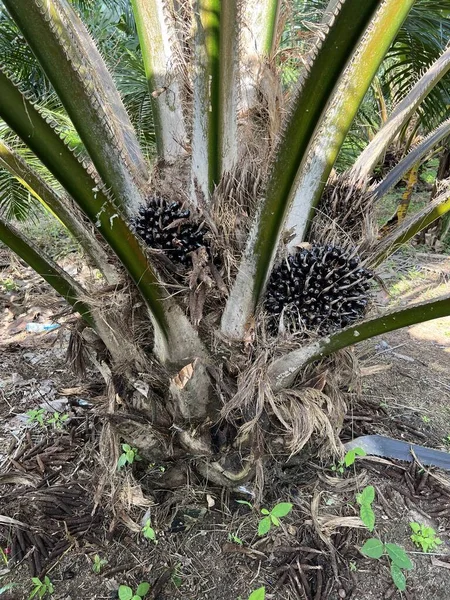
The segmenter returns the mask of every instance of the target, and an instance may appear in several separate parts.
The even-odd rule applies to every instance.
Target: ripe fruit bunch
[[[265,303],[265,308],[271,317],[271,323],[277,330],[282,312],[285,326],[291,329],[304,328],[328,332],[348,325],[362,316],[368,304],[368,291],[372,274],[367,270],[361,267],[359,258],[337,247],[328,245],[324,246],[313,245],[309,250],[304,249],[290,256],[274,269],[268,284]]]
[[[141,206],[137,217],[134,222],[135,231],[143,238],[149,247],[163,251],[173,262],[188,266],[192,264],[189,253],[201,247],[206,245],[204,239],[205,231],[202,223],[195,222],[191,217],[190,210],[184,208],[177,202],[169,202],[159,197],[152,197],[145,206]]]

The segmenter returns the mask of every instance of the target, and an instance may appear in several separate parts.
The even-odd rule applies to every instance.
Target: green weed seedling
[[[365,556],[376,559],[380,559],[383,555],[388,557],[390,564],[390,570],[393,581],[399,591],[406,591],[406,579],[403,570],[409,570],[413,568],[412,562],[404,550],[404,549],[396,544],[390,543],[385,544],[376,538],[369,538],[362,547],[361,551]]]
[[[272,525],[277,526],[281,525],[279,519],[289,514],[292,509],[293,505],[290,503],[279,503],[273,507],[271,511],[265,508],[261,509],[261,513],[265,515],[260,521],[258,525],[258,535],[262,536],[268,533]]]
[[[242,539],[237,536],[236,534],[230,533],[228,535],[228,541],[235,543],[239,545],[243,545],[243,543]]]
[[[371,533],[374,529],[375,523],[375,515],[371,505],[375,498],[375,491],[373,486],[368,486],[362,490],[362,492],[356,495],[356,499],[360,507],[360,517],[362,521]]]
[[[364,449],[358,447],[350,450],[345,454],[344,459],[337,464],[331,466],[331,470],[339,473],[343,474],[346,468],[348,468],[354,464],[358,455],[362,457],[368,455]]]
[[[128,586],[124,585],[120,585],[118,592],[119,596],[119,600],[141,600],[145,597],[148,592],[150,588],[150,584],[146,582],[141,582],[138,587],[135,593],[133,593],[133,589]]]
[[[249,600],[265,600],[265,587],[263,586],[256,590],[251,593],[248,599]]]
[[[145,538],[152,541],[156,544],[158,543],[157,539],[156,538],[156,534],[154,530],[151,526],[151,522],[150,517],[145,523],[142,529],[142,532]]]
[[[18,586],[18,585],[19,584],[12,582],[0,587],[0,596]]]
[[[46,425],[51,425],[56,429],[61,430],[64,426],[65,422],[69,419],[69,415],[64,413],[54,412],[51,417],[47,418],[45,422]]]
[[[162,465],[158,465],[155,463],[150,463],[147,468],[147,472],[149,472],[156,471],[160,473],[164,473],[166,471],[166,467],[165,467]]]
[[[435,548],[443,543],[436,535],[436,531],[431,527],[426,527],[425,525],[415,522],[411,522],[410,526],[413,532],[411,539],[415,545],[421,548],[424,553],[428,552],[435,549]]]
[[[42,409],[34,409],[27,411],[26,415],[28,416],[30,424],[31,423],[36,423],[43,427],[45,426],[44,418],[45,412],[45,410],[41,408]]]
[[[132,464],[136,461],[140,461],[141,457],[138,454],[137,448],[132,447],[128,444],[122,444],[121,446],[123,451],[118,460],[117,468],[119,470],[123,467],[128,464]]]
[[[247,506],[248,507],[252,510],[253,510],[253,506],[250,502],[243,500],[236,500],[236,503]]]
[[[93,561],[92,570],[94,573],[98,574],[100,573],[102,568],[107,564],[107,560],[103,559],[102,560],[98,554],[96,554]]]
[[[181,563],[177,563],[171,576],[171,580],[173,584],[177,589],[181,587],[182,583],[182,578],[180,570],[181,567]]]
[[[29,596],[28,600],[36,596],[40,599],[44,597],[46,594],[51,595],[54,591],[54,587],[48,576],[44,576],[44,581],[42,581],[37,577],[33,577],[32,580],[34,587]]]
[[[0,280],[0,288],[3,288],[4,291],[9,292],[14,291],[19,289],[19,287],[14,281],[12,278],[5,278],[7,279]]]

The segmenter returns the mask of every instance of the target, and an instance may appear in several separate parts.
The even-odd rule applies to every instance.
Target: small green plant
[[[124,585],[120,585],[118,590],[119,600],[141,600],[145,597],[148,592],[150,588],[150,584],[146,582],[141,582],[138,587],[135,593],[133,593],[133,589],[128,586]]]
[[[256,590],[251,593],[248,599],[249,600],[264,600],[265,598],[265,587],[263,586]]]
[[[344,468],[344,463],[343,461],[339,461],[340,462],[336,465],[332,465],[331,467],[331,470],[340,474],[343,474],[345,469]]]
[[[332,465],[330,470],[343,474],[345,469],[353,465],[355,462],[357,455],[362,457],[368,455],[364,449],[358,447],[350,450],[346,453],[343,460],[339,461],[337,465]]]
[[[253,505],[249,502],[244,500],[236,500],[236,503],[247,506],[248,507],[252,510],[253,509]]]
[[[64,413],[54,412],[51,417],[47,418],[45,422],[46,425],[52,425],[54,428],[59,430],[63,428],[65,423],[69,418],[69,415]]]
[[[42,409],[34,409],[27,411],[26,415],[28,416],[30,424],[31,423],[37,423],[42,427],[46,426],[44,420],[45,410],[41,408]]]
[[[182,563],[177,563],[171,576],[171,580],[173,584],[176,588],[180,588],[182,584],[182,578],[180,570],[181,564]]]
[[[374,528],[375,524],[375,515],[371,505],[375,498],[375,490],[373,486],[366,486],[362,491],[362,492],[356,495],[356,499],[360,507],[360,517],[365,526],[372,532]]]
[[[141,457],[138,454],[137,448],[132,447],[128,444],[122,444],[121,446],[123,451],[118,460],[117,468],[120,470],[122,467],[128,464],[132,464],[136,461],[140,461]]]
[[[409,570],[413,568],[412,562],[404,550],[404,549],[396,544],[388,543],[385,544],[376,538],[371,538],[365,542],[365,543],[361,549],[361,551],[365,556],[376,559],[380,559],[383,555],[387,556],[390,562],[390,570],[393,581],[399,591],[405,591],[406,587],[406,579],[403,570]]]
[[[0,587],[0,595],[2,595],[5,593],[18,586],[18,584],[13,582],[12,582]]]
[[[436,531],[431,527],[426,527],[425,525],[415,522],[411,522],[410,526],[413,532],[411,539],[416,546],[421,547],[422,551],[425,553],[435,549],[435,548],[443,543],[436,535]]]
[[[448,434],[444,439],[443,437],[443,442],[446,446],[450,446],[450,434]]]
[[[357,566],[355,561],[350,561],[349,563],[349,567],[351,572],[356,572],[357,570]]]
[[[8,563],[8,559],[7,552],[8,554],[8,549],[6,549],[6,552],[1,546],[0,548],[0,555],[3,562],[7,567]]]
[[[261,513],[265,515],[260,521],[258,525],[258,535],[262,536],[268,533],[272,525],[279,526],[280,524],[279,518],[283,517],[290,513],[293,505],[290,503],[279,503],[273,507],[271,511],[265,508],[261,509]]]
[[[239,545],[243,545],[243,543],[242,539],[237,536],[236,534],[230,533],[228,535],[228,541],[235,543]]]
[[[8,292],[17,290],[19,287],[14,281],[12,278],[5,278],[7,279],[0,280],[0,288],[3,288],[4,291]]]
[[[44,576],[44,581],[42,581],[37,577],[33,577],[32,580],[34,587],[29,595],[28,600],[36,596],[41,599],[47,594],[51,595],[54,591],[54,587],[51,581],[48,576]]]
[[[142,529],[142,532],[145,538],[150,540],[157,544],[156,534],[154,530],[151,525],[151,522],[150,517],[145,523]]]
[[[102,560],[98,554],[97,553],[94,557],[93,561],[92,570],[94,573],[98,574],[100,573],[102,568],[107,564],[107,560],[103,559]]]
[[[150,463],[147,468],[147,472],[156,471],[163,473],[166,471],[166,467],[165,467],[162,465],[158,465],[155,463]]]
[[[428,416],[424,415],[422,417],[422,421],[427,424],[428,423],[430,422],[430,418]]]

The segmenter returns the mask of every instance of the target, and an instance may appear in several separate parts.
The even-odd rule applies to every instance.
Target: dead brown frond
[[[343,516],[324,513],[319,514],[321,494],[316,492],[312,499],[310,508],[312,520],[310,521],[306,520],[305,524],[311,523],[319,537],[329,546],[331,536],[339,527],[360,528],[364,528],[365,526],[359,517],[353,516]]]
[[[261,194],[263,179],[263,173],[257,162],[250,158],[238,164],[232,172],[224,174],[215,190],[212,205],[212,219],[216,225],[218,249],[236,255],[235,262],[245,244],[248,232],[249,220],[255,210],[257,201]]]
[[[185,158],[181,158],[172,164],[167,163],[161,164],[157,164],[151,173],[151,179],[148,186],[148,196],[155,196],[167,199],[170,202],[176,201],[182,204],[188,201],[188,194],[186,184],[190,179],[189,170],[190,166],[189,161]]]
[[[81,377],[84,377],[86,372],[86,358],[87,360],[85,342],[82,336],[82,331],[84,326],[81,322],[71,329],[66,355],[66,360],[73,372]]]
[[[369,477],[366,470],[362,470],[356,473],[353,477],[343,478],[330,476],[323,473],[319,473],[318,476],[323,485],[323,487],[335,493],[344,494],[348,494],[352,492],[359,491],[367,485],[369,481]]]
[[[126,471],[122,476],[121,480],[121,484],[118,488],[117,493],[117,497],[121,505],[128,511],[135,506],[145,508],[155,505],[153,499],[144,496],[141,485],[138,484],[130,471]]]
[[[130,284],[113,287],[108,286],[106,290],[100,289],[94,294],[80,296],[80,301],[90,306],[95,319],[97,334],[93,329],[88,327],[84,328],[82,335],[93,355],[104,361],[106,348],[110,354],[114,365],[114,371],[120,374],[130,370],[147,371],[149,367],[149,361],[143,349],[150,346],[153,335],[149,321],[145,316],[145,309],[140,298]]]
[[[226,420],[238,422],[240,420],[244,421],[240,428],[240,432],[242,436],[246,436],[255,429],[258,425],[265,407],[266,396],[270,391],[270,384],[266,375],[268,354],[262,351],[259,356],[255,358],[251,366],[238,377],[237,387],[237,391],[233,397],[225,405],[222,410],[222,417]]]
[[[242,441],[260,435],[266,448],[270,448],[272,441],[279,446],[280,435],[284,446],[292,456],[297,454],[314,439],[314,448],[321,456],[342,455],[342,446],[338,438],[346,411],[345,394],[351,387],[354,392],[357,386],[352,355],[345,354],[325,360],[316,368],[309,367],[303,375],[303,380],[296,383],[295,387],[274,393],[267,376],[267,366],[271,352],[266,349],[255,358],[250,368],[243,370],[238,379],[237,391],[231,399],[222,409],[222,418],[232,422],[238,427],[238,440]]]
[[[274,397],[271,404],[274,414],[283,425],[288,433],[288,447],[291,455],[297,454],[301,451],[314,435],[314,444],[317,444],[321,453],[337,455],[340,453],[340,444],[338,438],[338,421],[336,408],[330,398],[324,393],[313,388],[306,388],[297,390],[283,390]]]

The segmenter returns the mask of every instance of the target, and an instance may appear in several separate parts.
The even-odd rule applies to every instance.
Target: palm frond
[[[420,75],[436,60],[446,46],[450,38],[450,20],[444,16],[448,10],[448,2],[444,0],[418,0],[412,8],[387,56],[386,63],[391,65],[384,70],[385,87],[389,87],[392,91],[392,99],[394,104],[399,102],[410,90],[417,81]],[[445,76],[426,98],[418,111],[418,115],[424,127],[429,130],[437,126],[442,118],[448,116],[450,76]]]
[[[371,338],[405,327],[450,315],[450,295],[446,295],[434,300],[423,302],[370,319],[344,329],[294,351],[288,353],[273,362],[268,372],[275,390],[279,390],[291,386],[297,375],[306,365],[347,347]]]
[[[18,221],[25,221],[30,218],[37,219],[36,209],[39,207],[38,201],[9,173],[4,169],[0,167],[0,214],[8,221],[14,219]]]
[[[395,107],[389,118],[370,143],[360,155],[347,176],[351,178],[364,180],[372,173],[377,163],[392,141],[402,130],[404,131],[417,109],[430,92],[450,69],[450,47],[443,51],[440,55],[418,80],[410,90]],[[415,124],[416,130],[419,125]]]
[[[264,198],[253,221],[250,233],[237,276],[223,315],[222,330],[232,337],[242,337],[244,329],[264,290],[285,224],[294,234],[293,244],[302,241],[312,206],[317,202],[344,138],[381,61],[410,7],[412,0],[405,1],[400,12],[392,1],[358,3],[348,0],[340,4],[323,40],[318,44],[305,77],[301,79],[297,93],[292,98],[291,110],[287,113],[280,141],[273,155]]]

